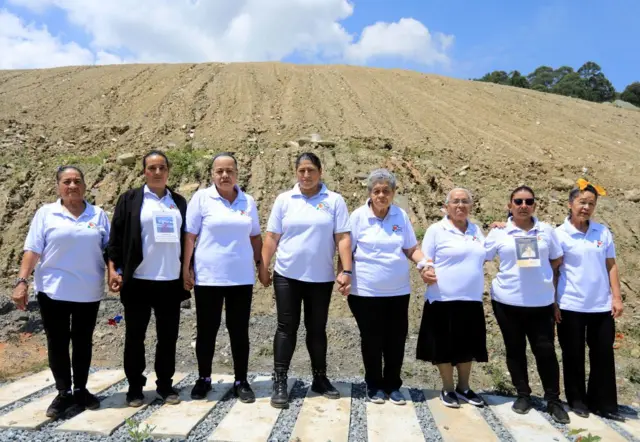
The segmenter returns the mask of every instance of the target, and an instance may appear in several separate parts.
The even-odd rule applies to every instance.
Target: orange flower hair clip
[[[595,189],[599,196],[606,196],[606,192],[604,188],[598,185],[591,183],[583,178],[579,178],[577,182],[577,187],[582,191],[586,189],[589,185]]]

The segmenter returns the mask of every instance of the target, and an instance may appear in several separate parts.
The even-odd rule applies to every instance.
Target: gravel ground
[[[78,413],[71,410],[63,418],[45,425],[37,432],[14,430],[0,431],[0,441],[23,442],[50,442],[121,442],[130,439],[126,425],[121,426],[109,437],[105,437],[67,433],[55,433],[55,428]],[[311,376],[297,377],[290,396],[290,408],[282,410],[269,438],[269,442],[285,442],[290,438],[311,382]],[[341,377],[331,381],[352,383],[352,391],[349,442],[367,442],[366,402],[366,385],[359,377]],[[230,390],[217,404],[200,424],[195,427],[187,440],[192,442],[205,440],[237,402]],[[408,388],[415,407],[417,416],[426,441],[432,442],[442,442],[442,438],[436,427],[433,417],[427,405],[422,390],[417,388]],[[501,441],[516,442],[488,406],[479,410],[485,419]],[[533,397],[533,403],[535,408],[556,428],[567,438],[572,439],[566,426],[556,424],[546,412],[546,404],[541,398]],[[50,387],[32,395],[26,399],[0,409],[0,414],[4,414],[54,390]],[[140,423],[162,405],[160,400],[155,400],[150,406],[134,415],[133,420]],[[192,387],[198,374],[192,373],[175,386],[179,389]],[[98,396],[102,399],[114,393],[126,385],[126,380],[113,386]],[[613,422],[605,421],[629,440],[635,440]],[[626,414],[637,415],[637,410],[622,406],[621,411]],[[250,375],[250,382],[258,375],[269,375],[269,373],[259,373]]]

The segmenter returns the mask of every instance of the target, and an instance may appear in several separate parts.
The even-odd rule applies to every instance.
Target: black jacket
[[[132,278],[135,271],[143,260],[141,226],[140,217],[143,202],[144,186],[128,191],[119,196],[112,219],[108,249],[108,257],[115,265],[116,269],[122,269],[123,284],[120,292],[122,303],[127,300],[122,298],[127,296],[123,290]],[[187,202],[184,197],[169,189],[174,200],[182,216],[183,221],[181,227],[181,253],[180,260],[182,263],[182,251],[184,247]],[[179,294],[182,300],[190,298],[190,292],[182,289]],[[180,268],[180,287],[182,288],[182,272]]]

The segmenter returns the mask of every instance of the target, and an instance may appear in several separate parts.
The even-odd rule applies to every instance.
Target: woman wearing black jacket
[[[109,256],[109,287],[114,292],[120,292],[126,324],[124,359],[124,369],[129,382],[127,405],[134,407],[142,406],[144,400],[143,389],[147,381],[143,373],[146,365],[144,340],[152,309],[156,319],[157,340],[155,362],[157,393],[167,404],[177,404],[181,400],[171,384],[175,369],[175,357],[180,318],[180,303],[191,296],[184,288],[181,273],[181,265],[187,203],[184,197],[170,190],[166,185],[170,166],[167,157],[161,151],[151,151],[143,157],[143,167],[146,185],[127,191],[119,197],[113,217],[108,250]]]

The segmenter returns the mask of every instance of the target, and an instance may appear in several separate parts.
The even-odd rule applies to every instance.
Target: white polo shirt
[[[34,285],[36,292],[43,292],[55,300],[78,302],[92,302],[99,301],[104,297],[105,275],[105,264],[103,252],[108,243],[110,228],[109,219],[102,209],[87,203],[84,211],[77,220],[64,210],[60,200],[45,205],[38,209],[31,223],[24,247],[24,251],[31,251],[40,255],[40,259],[35,268]]]
[[[373,212],[368,202],[354,211],[350,216],[352,248],[353,252],[353,270],[351,294],[366,297],[384,297],[406,295],[411,293],[410,281],[409,264],[404,251],[417,245],[417,240],[410,221],[405,211],[397,206],[391,205],[385,219],[380,219]]]
[[[536,307],[547,306],[553,303],[555,291],[553,283],[553,272],[549,261],[562,257],[563,253],[555,231],[549,224],[539,221],[534,217],[534,227],[527,232],[520,229],[513,224],[510,217],[504,229],[493,228],[485,240],[486,260],[492,260],[497,255],[500,260],[499,272],[493,280],[491,292],[492,298],[501,303],[515,306]],[[515,243],[515,236],[530,236],[537,237],[540,261],[540,267],[518,267]]]
[[[482,302],[484,287],[484,265],[486,253],[484,247],[485,238],[481,229],[475,224],[468,222],[466,231],[463,233],[452,224],[448,217],[428,228],[423,240],[422,251],[427,259],[432,259],[438,282],[427,287],[424,298],[430,302],[439,301],[477,301]]]
[[[181,248],[181,242],[155,242],[154,237],[153,212],[168,212],[176,215],[177,221],[177,229],[179,234],[183,222],[181,214],[172,197],[168,188],[164,196],[160,198],[145,185],[144,188],[142,209],[140,214],[142,242],[143,260],[134,272],[133,277],[137,279],[159,281],[172,281],[180,278],[181,266],[180,260]]]
[[[253,198],[243,192],[236,185],[237,196],[232,204],[219,194],[215,185],[206,189],[200,190],[194,194],[188,205],[186,219],[186,232],[198,235],[194,266],[196,284],[206,286],[222,286],[251,285],[255,284],[254,257],[250,237],[260,235],[260,228],[257,207]]]
[[[588,230],[585,234],[577,230],[567,218],[564,223],[556,229],[557,234],[564,253],[564,261],[560,269],[560,276],[558,284],[558,304],[561,309],[579,312],[610,312],[612,307],[612,295],[606,259],[616,257],[615,245],[610,231],[606,226],[590,220]]]
[[[309,198],[303,195],[297,183],[292,190],[281,193],[275,200],[268,222],[267,231],[282,235],[278,244],[274,270],[284,277],[307,282],[331,282],[335,280],[334,259],[336,248],[334,234],[350,232],[348,209],[342,195],[328,190],[323,183],[320,192]]]

